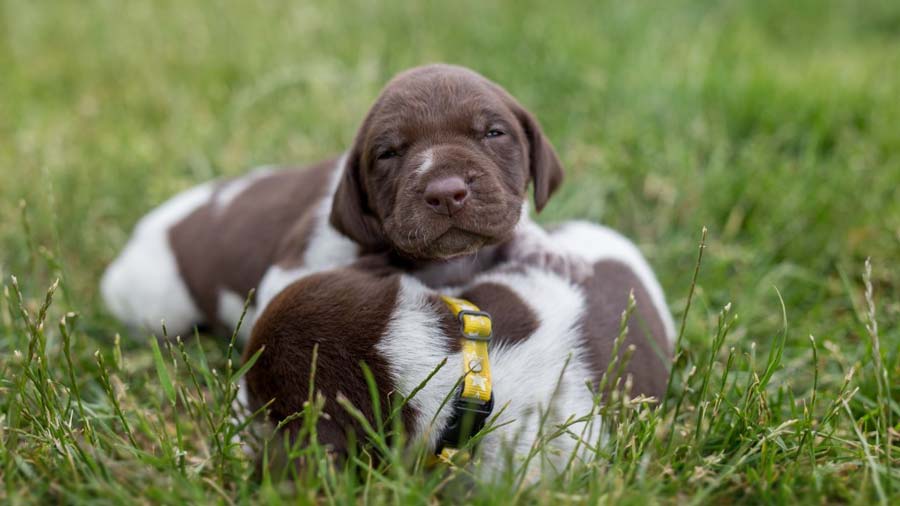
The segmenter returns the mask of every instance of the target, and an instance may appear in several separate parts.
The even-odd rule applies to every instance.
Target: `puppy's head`
[[[475,252],[482,246],[501,243],[510,237],[520,217],[529,183],[533,183],[536,210],[540,211],[562,180],[563,172],[558,158],[534,117],[500,87],[471,70],[444,64],[415,68],[394,78],[384,89],[359,129],[334,199],[330,223],[368,250],[392,249],[410,258],[430,260],[447,259]]]

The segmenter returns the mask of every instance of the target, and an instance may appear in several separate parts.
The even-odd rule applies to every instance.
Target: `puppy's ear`
[[[525,133],[529,146],[529,167],[530,175],[533,185],[535,208],[539,212],[543,209],[550,197],[556,190],[563,180],[564,174],[561,163],[550,141],[543,133],[539,124],[534,116],[513,100],[514,105],[513,109]]]
[[[368,197],[361,179],[361,150],[355,146],[347,156],[340,181],[335,192],[330,217],[330,224],[340,232],[358,243],[364,251],[374,251],[382,248],[385,242],[380,223],[368,204]]]

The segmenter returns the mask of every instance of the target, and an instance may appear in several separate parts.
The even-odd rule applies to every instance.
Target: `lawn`
[[[411,504],[439,501],[472,504],[894,503],[900,500],[900,13],[900,1],[538,1],[376,2],[111,1],[48,2],[0,0],[0,446],[0,503],[270,503]],[[379,88],[399,69],[437,60],[470,66],[505,86],[538,116],[567,168],[567,182],[539,218],[544,223],[583,217],[616,227],[638,243],[658,273],[683,334],[668,397],[654,407],[619,398],[603,407],[611,423],[607,440],[595,448],[596,458],[529,482],[510,474],[491,481],[463,469],[423,472],[401,447],[366,447],[347,467],[328,465],[316,445],[298,450],[309,464],[297,481],[283,481],[266,469],[260,477],[231,438],[229,405],[238,364],[230,361],[227,336],[203,336],[156,347],[150,335],[131,333],[105,313],[98,296],[98,278],[142,214],[177,191],[212,178],[238,174],[259,163],[310,163],[344,150]],[[695,280],[703,228],[709,229]]]

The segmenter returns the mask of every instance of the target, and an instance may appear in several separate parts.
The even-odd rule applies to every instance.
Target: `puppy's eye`
[[[385,160],[395,158],[400,156],[398,151],[391,149],[381,152],[377,157],[377,159],[381,160]]]
[[[494,138],[499,137],[505,135],[505,132],[502,131],[498,129],[492,129],[488,131],[487,131],[485,135],[485,138]]]

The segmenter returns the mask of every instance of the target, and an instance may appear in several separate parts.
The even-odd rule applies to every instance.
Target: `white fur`
[[[486,436],[480,445],[486,467],[495,469],[502,461],[504,449],[509,449],[518,457],[525,456],[539,435],[541,413],[550,412],[542,430],[551,431],[571,415],[581,416],[590,413],[593,406],[592,397],[586,385],[591,376],[581,348],[579,323],[585,308],[585,298],[578,288],[554,275],[535,270],[524,273],[493,273],[478,277],[473,284],[488,282],[505,285],[518,294],[538,317],[539,327],[528,339],[511,346],[493,346],[490,354],[496,414],[504,410],[495,423],[509,425]],[[446,358],[446,364],[409,403],[419,415],[412,429],[412,437],[423,437],[434,446],[451,410],[446,406],[439,413],[439,408],[463,373],[460,353],[446,353],[446,338],[434,324],[438,316],[427,300],[428,289],[411,277],[403,276],[396,307],[385,334],[376,346],[385,358],[398,394],[408,395]],[[570,455],[575,445],[574,439],[563,436],[548,444],[564,458]],[[571,427],[572,432],[581,433],[582,425]],[[592,437],[594,427],[588,427],[587,437]]]
[[[550,235],[555,248],[583,257],[592,264],[604,260],[615,260],[629,266],[641,281],[650,296],[657,311],[660,315],[668,338],[673,342],[675,335],[675,326],[662,289],[651,268],[636,246],[628,239],[610,228],[583,221],[572,221],[566,223]]]
[[[101,293],[108,308],[120,320],[137,329],[159,331],[161,321],[165,320],[170,335],[190,333],[191,326],[200,320],[202,316],[179,273],[174,253],[171,249],[168,237],[169,228],[209,201],[214,186],[210,182],[180,193],[151,212],[139,221],[132,236],[121,253],[107,269],[101,281]]]
[[[429,148],[423,154],[423,160],[421,164],[417,167],[416,172],[420,177],[425,174],[432,168],[434,159],[433,149]]]
[[[218,295],[218,320],[225,325],[227,329],[232,330],[237,326],[245,304],[245,299],[235,292],[229,290],[221,289]],[[246,342],[250,335],[252,329],[252,325],[255,320],[256,312],[255,308],[250,305],[247,310],[237,336],[241,342]]]
[[[446,337],[435,323],[440,318],[426,299],[430,291],[415,278],[403,275],[395,308],[384,335],[375,346],[389,365],[393,382],[399,394],[406,396],[418,385],[446,358],[447,362],[430,382],[409,403],[421,415],[414,421],[413,436],[426,437],[432,444],[436,444],[439,431],[429,431],[431,419],[437,414],[436,427],[442,427],[447,424],[448,410],[438,411],[443,399],[453,388],[462,373],[460,353],[446,354]]]
[[[315,212],[315,224],[301,262],[297,267],[286,267],[274,265],[268,269],[261,280],[257,294],[256,314],[260,315],[272,299],[286,287],[296,281],[311,274],[348,265],[357,259],[359,249],[357,244],[336,230],[330,223],[330,216],[334,193],[340,180],[346,157],[340,159],[335,167],[326,197],[320,202]]]

